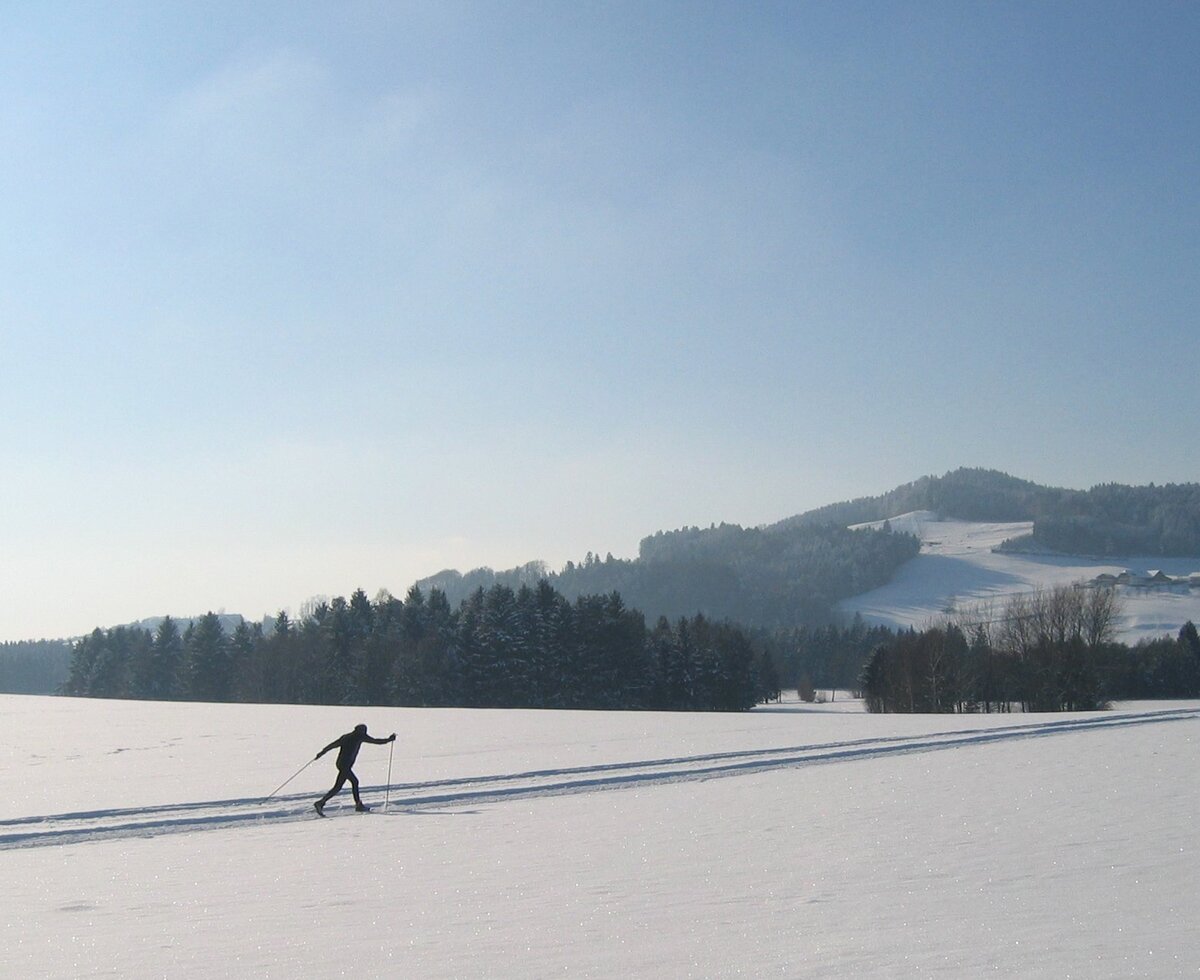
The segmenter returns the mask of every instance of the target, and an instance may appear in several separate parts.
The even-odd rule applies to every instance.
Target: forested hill
[[[1006,547],[1102,556],[1200,556],[1200,483],[1132,487],[1107,483],[1085,491],[1044,486],[994,470],[964,467],[941,476],[926,476],[881,495],[832,504],[756,529],[727,524],[657,533],[642,540],[637,560],[592,555],[552,573],[540,561],[499,573],[485,567],[470,572],[446,571],[417,583],[422,589],[439,588],[456,604],[479,589],[502,583],[515,588],[544,578],[569,598],[615,591],[652,621],[662,614],[672,619],[697,613],[769,629],[830,622],[835,603],[885,584],[900,566],[920,550],[916,538],[885,532],[850,531],[847,527],[923,510],[956,519],[995,522],[1033,521],[1033,535],[1007,543]]]
[[[785,519],[775,524],[774,528],[794,527],[833,522],[844,526],[883,520],[914,511],[932,511],[944,517],[975,521],[998,522],[1029,521],[1061,512],[1080,491],[1046,487],[993,470],[961,468],[941,476],[925,476],[881,495],[832,504]]]
[[[450,570],[417,583],[422,589],[439,588],[455,604],[478,589],[501,583],[515,588],[545,578],[567,598],[619,592],[627,605],[643,612],[652,623],[661,615],[672,620],[701,613],[711,618],[732,620],[751,627],[781,628],[830,622],[835,602],[886,584],[898,568],[919,552],[919,542],[914,536],[886,531],[853,531],[832,524],[772,529],[723,524],[706,529],[689,528],[644,538],[637,560],[599,558],[591,553],[579,565],[569,561],[561,572],[549,572],[538,562],[504,572],[477,569],[464,575]]]
[[[795,528],[832,522],[847,525],[883,520],[911,511],[928,510],[947,518],[993,522],[1034,521],[1033,535],[1006,546],[1098,556],[1200,556],[1200,483],[1135,486],[1101,484],[1086,491],[1047,487],[988,469],[958,469],[941,477],[927,476],[884,494],[833,504],[781,521],[771,529]]]

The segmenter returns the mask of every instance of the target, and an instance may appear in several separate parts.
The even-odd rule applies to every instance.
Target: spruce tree
[[[183,660],[183,641],[176,622],[168,615],[160,623],[155,633],[150,658],[150,667],[146,680],[144,695],[148,698],[158,700],[167,700],[176,696],[178,690],[180,667]]]
[[[232,685],[232,661],[229,644],[219,617],[210,611],[190,625],[184,636],[184,646],[187,665],[188,688],[186,694],[187,698],[203,701],[227,701]]]

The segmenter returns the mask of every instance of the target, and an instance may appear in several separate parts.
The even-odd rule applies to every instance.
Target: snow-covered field
[[[915,512],[890,520],[891,528],[915,534],[922,540],[921,554],[904,565],[889,585],[840,603],[839,608],[847,614],[860,613],[867,622],[898,628],[922,628],[944,620],[950,610],[970,610],[978,604],[992,602],[998,613],[1005,599],[1013,594],[1092,580],[1104,572],[1115,576],[1126,570],[1142,574],[1158,569],[1171,576],[1186,576],[1200,571],[1200,558],[1169,558],[1135,557],[1103,560],[1053,554],[1031,555],[993,553],[993,549],[1005,540],[1030,533],[1031,522],[993,524],[941,519],[929,512]],[[1116,637],[1127,643],[1176,633],[1187,620],[1200,623],[1200,589],[1119,587],[1123,612]],[[878,527],[880,521],[863,527]]]
[[[1121,704],[1112,712],[1080,715],[871,716],[855,702],[765,707],[743,714],[551,712],[174,704],[0,696],[3,898],[0,977],[908,977],[1195,977],[1200,965],[1195,913],[1200,901],[1199,702]],[[334,773],[328,756],[302,770],[276,800],[258,802],[328,742],[361,720],[376,734],[398,731],[388,790],[389,746],[364,746],[357,768],[374,813],[359,817],[338,797],[323,821],[309,808]]]

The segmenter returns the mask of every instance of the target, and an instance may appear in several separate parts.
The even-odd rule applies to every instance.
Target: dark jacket
[[[315,758],[319,759],[323,755],[337,746],[338,752],[336,762],[337,768],[342,771],[349,770],[356,760],[359,750],[364,742],[370,742],[374,744],[385,744],[395,739],[394,734],[387,738],[376,738],[368,735],[365,728],[357,728],[353,731],[349,732],[330,743],[319,752]]]

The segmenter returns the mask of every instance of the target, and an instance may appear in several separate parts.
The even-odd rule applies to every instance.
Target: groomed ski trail
[[[1044,721],[996,727],[717,753],[390,785],[389,811],[373,806],[375,815],[401,815],[439,807],[491,804],[514,800],[715,778],[780,769],[884,757],[888,755],[947,750],[1020,739],[1049,737],[1134,726],[1200,720],[1200,708],[1184,708]],[[264,804],[260,799],[232,799],[18,817],[0,820],[0,850],[53,846],[117,839],[320,819],[312,810],[312,792],[275,797]],[[355,815],[352,805],[327,805],[327,816]],[[385,786],[363,786],[363,794],[383,794]]]

